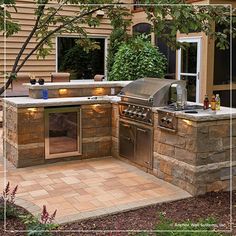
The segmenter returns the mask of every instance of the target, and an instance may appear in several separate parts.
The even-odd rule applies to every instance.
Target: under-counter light
[[[26,113],[28,117],[29,120],[34,119],[36,115],[36,113],[38,109],[36,108],[27,108],[27,112]]]
[[[188,125],[192,125],[192,121],[184,119],[183,118],[183,122],[187,124]]]
[[[63,96],[61,95],[67,95],[68,91],[67,89],[59,89],[59,95]]]
[[[27,111],[32,112],[36,112],[37,110],[37,108],[27,108]]]
[[[93,104],[92,107],[95,112],[100,114],[104,114],[105,112],[105,110],[101,109],[101,105],[99,104]]]
[[[96,88],[95,91],[95,95],[103,95],[104,93],[104,88]]]

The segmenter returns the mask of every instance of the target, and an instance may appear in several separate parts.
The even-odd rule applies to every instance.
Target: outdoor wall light
[[[64,96],[62,95],[67,95],[68,91],[67,89],[59,89],[59,95]]]

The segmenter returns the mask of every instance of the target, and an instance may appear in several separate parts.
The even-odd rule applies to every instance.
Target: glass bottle
[[[216,110],[220,110],[220,98],[219,94],[216,94],[216,99],[215,97],[216,103]]]
[[[216,110],[216,104],[215,95],[212,95],[211,104],[211,108],[212,110]]]
[[[209,109],[209,102],[208,95],[205,95],[204,104],[203,108],[204,110]]]
[[[42,98],[44,99],[48,99],[48,88],[47,90],[46,88],[42,90]]]

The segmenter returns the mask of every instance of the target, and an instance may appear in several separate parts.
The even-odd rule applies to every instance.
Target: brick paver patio
[[[140,170],[137,168],[114,158],[107,158],[78,161],[74,161],[37,166],[19,169],[9,166],[7,173],[7,180],[11,182],[11,186],[18,184],[19,186],[17,197],[17,203],[36,215],[40,213],[43,205],[46,205],[50,212],[56,209],[58,210],[56,219],[59,223],[72,221],[80,219],[122,211],[160,202],[181,199],[191,196],[188,193],[176,187]],[[0,164],[1,179],[3,180],[3,163]]]

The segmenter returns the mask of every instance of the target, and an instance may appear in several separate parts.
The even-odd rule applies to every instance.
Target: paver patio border
[[[24,208],[28,211],[35,216],[37,216],[41,213],[42,209],[40,207],[33,203],[27,200],[17,197],[15,200],[15,204]]]
[[[57,223],[62,224],[67,223],[71,223],[80,220],[88,219],[92,219],[98,217],[112,215],[118,213],[128,212],[128,211],[137,209],[143,207],[159,204],[157,203],[164,203],[176,200],[184,199],[192,196],[189,193],[189,196],[185,194],[178,193],[179,195],[176,199],[176,195],[173,194],[168,196],[162,197],[153,198],[153,199],[139,201],[131,203],[123,204],[113,207],[108,207],[104,209],[99,209],[95,211],[89,211],[81,213],[65,216],[67,217],[61,217],[57,219],[56,220]]]

